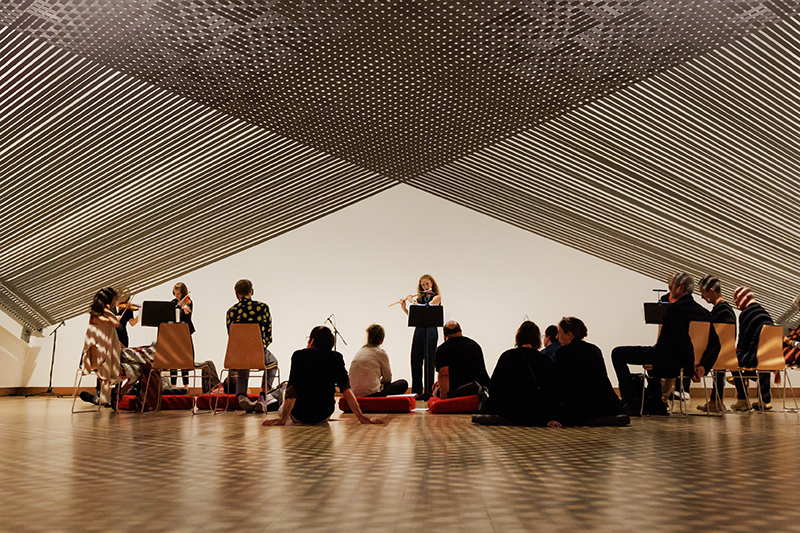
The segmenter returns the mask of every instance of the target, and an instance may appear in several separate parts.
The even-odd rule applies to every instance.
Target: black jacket
[[[687,376],[694,373],[694,351],[689,332],[689,325],[691,321],[709,322],[709,337],[708,344],[699,364],[708,371],[716,361],[720,350],[720,342],[712,323],[711,314],[694,300],[691,294],[687,294],[669,306],[663,318],[661,333],[655,346],[656,356],[654,370],[660,377],[678,377],[682,368]]]

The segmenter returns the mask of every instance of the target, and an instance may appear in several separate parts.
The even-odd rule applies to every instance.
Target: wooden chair
[[[732,371],[738,371],[738,359],[736,355],[736,324],[721,324],[715,323],[714,327],[721,343],[720,353],[715,363],[711,369],[715,378],[719,372]],[[712,386],[718,402],[722,404],[723,400],[721,391],[717,389],[716,379],[712,379]],[[710,402],[710,398],[707,389],[706,380],[706,376],[703,376],[703,384],[707,407]],[[710,408],[705,414],[712,415]],[[719,414],[724,415],[724,411],[721,410]]]
[[[235,323],[230,325],[228,340],[223,368],[220,373],[220,381],[224,384],[224,375],[226,371],[230,377],[231,370],[249,370],[253,372],[261,372],[265,373],[269,370],[278,369],[278,364],[266,366],[265,361],[265,355],[260,326],[256,323]],[[218,388],[213,410],[214,414],[218,413],[219,390]],[[280,383],[280,376],[278,372],[278,383]]]
[[[192,372],[192,394],[193,398],[192,409],[192,414],[196,414],[196,397],[195,392],[197,375],[194,363],[194,353],[193,344],[188,324],[184,323],[163,323],[159,325],[156,347],[151,372],[156,371],[160,373],[167,370],[187,370]],[[144,393],[142,397],[146,397],[150,379],[147,379]],[[160,401],[156,409],[156,411],[160,409]],[[141,411],[144,412],[144,404]]]
[[[782,326],[778,326],[764,325],[760,333],[757,351],[757,366],[753,369],[742,369],[744,370],[756,370],[756,386],[759,400],[763,405],[763,399],[758,379],[759,375],[763,373],[783,373],[784,377],[783,386],[783,410],[786,411],[786,387],[788,383],[793,396],[796,411],[798,407],[797,402],[790,384],[783,354],[783,330]]]
[[[710,332],[711,322],[691,321],[689,327],[689,335],[692,342],[694,353],[694,365],[696,366],[700,361],[707,347]],[[648,372],[653,370],[652,365],[644,365],[644,378],[645,382],[642,392],[642,402],[640,414],[643,415],[646,385],[646,380],[651,377]],[[688,415],[688,409],[686,401],[681,393],[681,398],[679,402],[679,406],[681,414]],[[683,369],[679,375],[680,391],[683,394]],[[673,408],[672,400],[670,400],[670,412]]]
[[[76,410],[75,406],[80,390],[81,381],[84,376],[93,375],[97,378],[97,374],[99,366],[98,355],[95,346],[90,346],[88,353],[84,351],[81,356],[81,361],[75,377],[74,386],[73,402],[71,412],[74,413],[96,412],[102,409],[101,405],[97,404],[93,408]]]

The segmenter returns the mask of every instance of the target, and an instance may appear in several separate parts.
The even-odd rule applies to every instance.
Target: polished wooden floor
[[[107,408],[96,414],[70,415],[68,399],[0,398],[0,531],[93,532],[138,531],[170,532],[375,531],[685,531],[800,531],[800,461],[800,415],[779,413],[635,419],[630,427],[553,429],[473,426],[466,415],[431,415],[426,412],[385,416],[386,426],[361,426],[351,418],[313,427],[261,427],[262,414],[192,415],[188,412],[113,415]]]

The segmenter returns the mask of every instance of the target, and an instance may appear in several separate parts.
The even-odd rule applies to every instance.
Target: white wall
[[[583,318],[589,329],[588,341],[599,345],[605,354],[610,377],[616,383],[610,363],[610,349],[620,344],[652,344],[656,336],[656,327],[643,325],[642,302],[656,299],[652,288],[663,288],[663,284],[405,186],[399,186],[280,237],[134,297],[136,304],[146,299],[171,299],[171,287],[177,280],[187,283],[194,301],[196,360],[212,359],[221,369],[226,343],[225,312],[235,301],[233,287],[238,278],[252,279],[256,298],[268,303],[272,311],[274,340],[272,347],[287,378],[291,353],[304,345],[309,330],[333,313],[348,345],[339,347],[348,363],[364,341],[364,328],[375,321],[387,328],[386,349],[390,355],[395,377],[410,380],[409,356],[412,333],[399,306],[387,306],[414,291],[420,274],[431,273],[440,286],[447,315],[461,323],[465,334],[482,344],[490,373],[503,350],[512,347],[515,330],[526,315],[543,329],[566,314]],[[72,385],[88,319],[86,315],[68,321],[59,333],[54,380],[55,387]],[[20,386],[47,386],[52,337],[33,338],[32,360],[27,361]],[[129,327],[132,346],[147,344],[155,339],[155,328]]]

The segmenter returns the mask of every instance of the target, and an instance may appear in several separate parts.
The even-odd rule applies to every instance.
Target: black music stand
[[[644,318],[646,324],[662,324],[664,315],[671,304],[667,302],[644,302]]]
[[[141,322],[142,326],[158,327],[162,323],[179,322],[176,319],[176,305],[170,301],[143,301],[141,309]]]
[[[423,375],[424,377],[424,394],[430,397],[433,391],[433,371],[428,351],[428,327],[442,327],[444,324],[444,313],[443,306],[439,305],[426,305],[411,305],[408,309],[408,327],[425,327]]]

